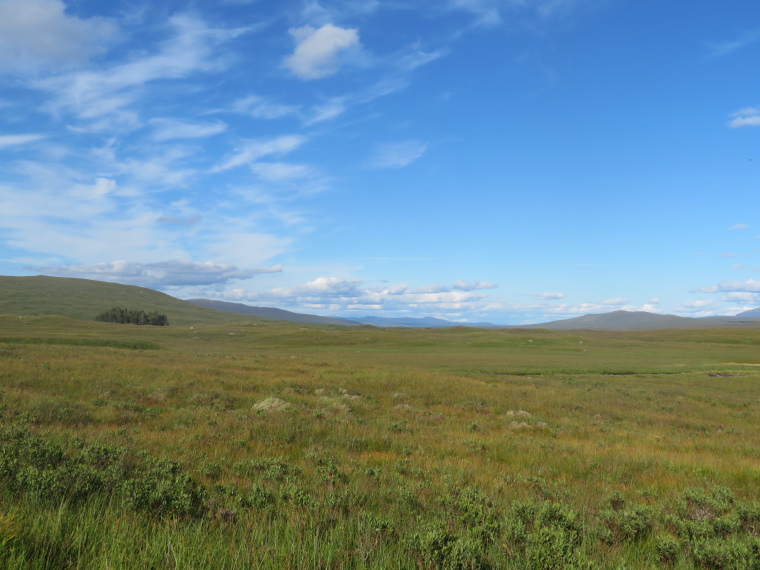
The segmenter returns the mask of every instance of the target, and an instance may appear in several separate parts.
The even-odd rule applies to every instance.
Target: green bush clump
[[[654,519],[654,512],[649,506],[633,505],[628,506],[620,493],[614,493],[607,501],[611,508],[603,510],[598,514],[603,526],[600,532],[602,540],[609,544],[617,544],[624,541],[635,541],[647,537],[652,531]]]
[[[136,309],[126,309],[119,307],[115,307],[111,309],[103,312],[98,315],[95,320],[101,322],[107,322],[123,324],[149,325],[158,326],[168,326],[169,324],[167,316],[156,311],[148,313],[142,310]]]
[[[76,442],[73,450],[67,452],[61,444],[31,432],[27,425],[12,424],[0,427],[0,480],[6,490],[16,495],[31,494],[44,501],[59,502],[63,500],[75,505],[103,492],[131,509],[145,511],[156,516],[172,515],[197,517],[204,515],[206,491],[179,467],[179,463],[154,457],[144,452],[133,458],[124,448]]]

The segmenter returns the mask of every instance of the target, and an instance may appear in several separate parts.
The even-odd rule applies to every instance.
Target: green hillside
[[[160,312],[167,315],[171,325],[203,324],[221,324],[241,318],[229,313],[205,308],[156,291],[140,287],[82,279],[41,276],[27,277],[0,276],[0,314],[39,315],[58,315],[83,320],[93,320],[98,314],[115,306]]]

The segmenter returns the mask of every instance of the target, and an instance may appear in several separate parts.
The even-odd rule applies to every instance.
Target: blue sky
[[[281,0],[152,0],[0,0],[0,274],[78,277],[147,286],[183,298],[204,297],[327,315],[434,316],[459,321],[522,324],[623,309],[697,316],[732,314],[760,305],[760,73],[760,5],[756,0],[643,2],[632,0]]]

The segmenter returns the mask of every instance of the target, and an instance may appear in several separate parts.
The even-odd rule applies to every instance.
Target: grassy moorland
[[[262,321],[154,328],[6,314],[0,324],[0,568],[566,568],[760,568],[760,330],[711,330],[610,333],[453,329],[426,330],[320,327]]]
[[[168,315],[170,324],[178,325],[182,324],[211,323],[222,324],[234,319],[229,313],[201,307],[156,291],[141,287],[83,279],[42,276],[26,277],[0,276],[0,314],[47,315],[61,315],[76,319],[91,320],[104,311],[108,311],[116,306],[133,309],[138,308],[147,312],[157,311]]]

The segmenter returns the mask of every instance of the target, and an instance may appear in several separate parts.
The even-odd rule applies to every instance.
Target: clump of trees
[[[103,312],[96,317],[95,321],[125,324],[150,325],[159,326],[169,326],[168,317],[155,311],[147,313],[145,311],[136,309],[126,309],[119,307],[115,307]]]

